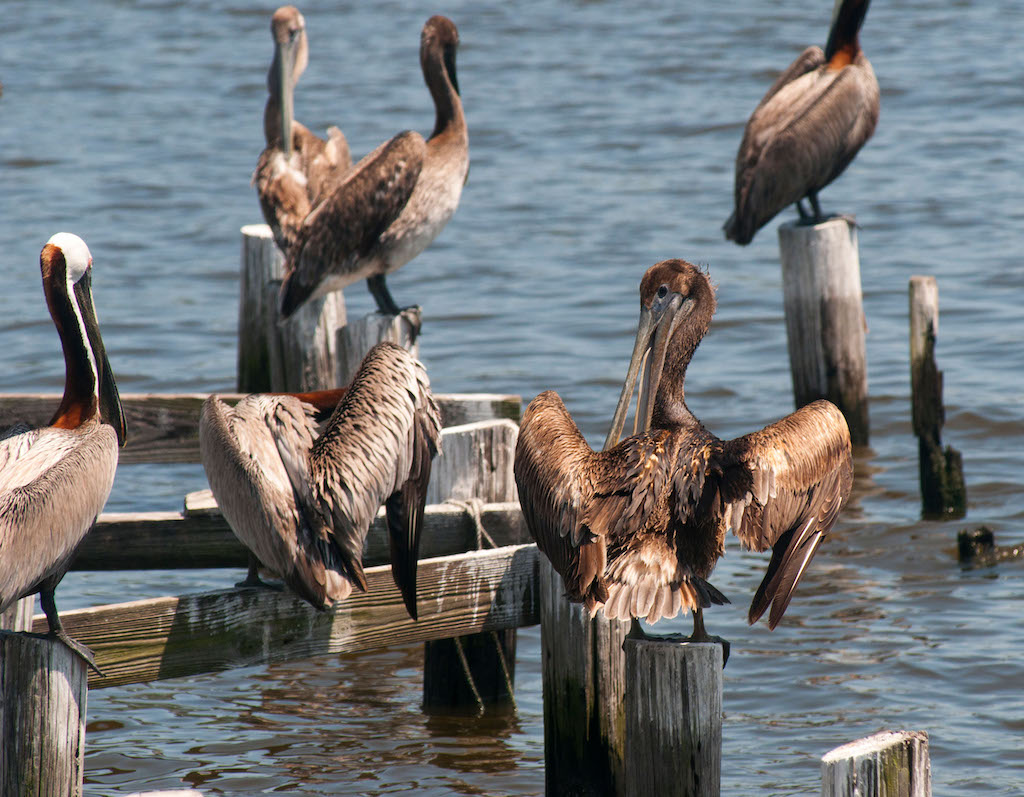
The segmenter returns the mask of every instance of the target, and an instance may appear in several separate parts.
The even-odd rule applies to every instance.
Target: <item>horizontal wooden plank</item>
[[[189,495],[190,508],[185,512],[103,513],[79,547],[71,568],[77,570],[114,570],[243,567],[247,565],[247,550],[230,529],[208,491]],[[421,552],[423,558],[450,555],[489,545],[486,539],[478,546],[476,521],[469,510],[450,504],[439,504],[426,507]],[[500,547],[531,542],[518,502],[484,504],[481,513],[481,522],[487,535]],[[364,562],[368,567],[390,562],[384,518],[382,511],[371,526],[364,554]],[[205,503],[198,500],[200,495],[206,497]]]
[[[208,394],[198,393],[180,394],[122,394],[121,398],[125,413],[128,431],[128,441],[120,456],[120,464],[159,463],[199,463],[198,432],[199,411]],[[513,394],[434,394],[442,415],[443,426],[451,426],[496,418],[506,418],[518,422],[521,414],[521,397]],[[35,426],[48,424],[61,400],[61,394],[0,394],[0,429],[20,421]],[[242,394],[223,393],[224,400],[231,402],[239,400]]]
[[[538,552],[531,544],[422,560],[418,569],[419,621],[410,620],[387,565],[366,569],[368,592],[354,594],[330,611],[319,612],[289,593],[257,588],[232,589],[177,597],[165,597],[63,612],[61,618],[67,633],[92,649],[105,678],[89,673],[89,687],[96,688],[215,672],[235,667],[306,658],[322,654],[351,652],[538,624],[539,620]],[[36,632],[47,630],[44,615],[33,618]]]

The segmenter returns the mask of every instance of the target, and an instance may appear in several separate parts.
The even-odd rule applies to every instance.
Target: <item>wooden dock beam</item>
[[[884,731],[833,749],[822,757],[822,797],[931,797],[931,777],[927,733],[919,731]]]
[[[625,657],[621,647],[631,624],[623,621],[609,621],[600,612],[593,620],[583,605],[571,603],[565,598],[563,580],[544,556],[539,567],[541,610],[546,795],[591,795],[622,794],[625,780]]]
[[[626,661],[626,779],[624,793],[632,797],[716,797],[720,794],[722,739],[722,646],[715,644],[694,644],[655,639],[626,639],[624,646]]]
[[[912,276],[909,285],[910,346],[913,429],[919,441],[919,475],[922,503],[922,514],[926,517],[963,517],[966,513],[967,499],[961,453],[949,446],[942,448],[941,431],[945,419],[942,394],[943,382],[942,373],[937,369],[934,353],[939,317],[938,289],[936,279],[930,276]]]
[[[866,445],[869,440],[869,428],[865,331],[856,226],[847,218],[832,218],[815,225],[803,225],[789,221],[779,227],[787,337],[796,406],[800,407],[820,398],[826,398],[838,406],[846,418],[854,445]]]
[[[89,671],[90,689],[221,671],[228,668],[307,658],[321,654],[358,652],[382,647],[538,624],[537,547],[522,545],[420,561],[418,572],[419,621],[409,618],[388,566],[366,568],[367,593],[356,592],[329,611],[319,612],[290,593],[258,588],[238,588],[181,596],[150,599],[62,612],[62,623],[70,636],[92,649],[105,678]],[[33,629],[39,632],[47,629],[45,616],[36,615]]]
[[[0,793],[6,797],[81,797],[83,788],[85,729],[87,695],[85,662],[61,642],[20,633],[0,632]],[[45,617],[41,622],[45,631]]]

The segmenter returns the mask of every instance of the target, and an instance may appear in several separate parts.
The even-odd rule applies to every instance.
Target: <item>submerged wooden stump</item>
[[[237,389],[243,393],[277,391],[308,391],[334,388],[341,385],[337,371],[337,331],[346,325],[345,303],[341,292],[334,292],[322,298],[308,301],[282,324],[278,310],[278,296],[284,268],[284,256],[279,250],[267,224],[255,224],[242,227],[241,298],[239,308],[239,331]]]
[[[885,731],[835,748],[822,757],[822,797],[931,797],[930,763],[927,733],[916,731]]]
[[[626,661],[626,780],[624,794],[639,797],[718,797],[720,791],[722,739],[722,647],[717,644],[695,644],[658,640],[626,639],[624,645]]]
[[[6,797],[80,797],[83,786],[86,705],[87,696],[86,663],[61,642],[17,633],[0,632],[0,793]]]
[[[865,331],[856,227],[846,218],[831,218],[814,226],[788,222],[779,227],[787,337],[796,406],[800,407],[820,398],[826,398],[838,406],[847,420],[853,443],[866,446],[869,439],[868,403]]]
[[[626,733],[624,700],[625,688],[625,656],[621,647],[631,624],[621,621],[609,621],[600,613],[592,619],[583,605],[571,603],[565,598],[562,579],[545,557],[540,555],[540,570],[546,795],[607,795],[623,793]]]
[[[967,500],[960,452],[949,446],[942,448],[941,431],[945,419],[942,393],[943,383],[942,372],[937,369],[934,352],[938,329],[939,308],[937,283],[933,276],[912,276],[909,287],[910,323],[910,347],[913,427],[919,442],[919,475],[922,503],[922,513],[926,516],[962,517],[966,514]]]

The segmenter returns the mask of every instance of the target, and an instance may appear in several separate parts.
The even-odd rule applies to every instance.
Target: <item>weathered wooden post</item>
[[[631,625],[627,622],[607,619],[600,613],[592,619],[583,605],[570,603],[565,597],[562,578],[542,555],[540,559],[541,615],[546,795],[602,795],[619,794],[623,792],[626,732],[624,699],[626,668],[623,641]]]
[[[5,611],[0,614],[0,630],[17,631],[31,631],[35,597],[32,595],[15,602]]]
[[[718,797],[720,791],[722,739],[722,647],[717,644],[700,644],[627,638],[624,645],[626,660],[626,780],[624,793],[638,797],[664,796],[697,797]]]
[[[853,222],[845,218],[833,218],[815,225],[802,225],[792,221],[782,224],[779,229],[787,335],[795,402],[798,407],[820,398],[827,398],[839,407],[846,418],[854,444],[867,445],[869,430],[865,330],[856,229]]]
[[[339,329],[337,333],[337,375],[341,384],[348,384],[354,376],[366,354],[376,344],[383,341],[390,341],[410,351],[414,356],[418,357],[418,344],[416,340],[422,317],[421,309],[417,306],[404,309],[399,316],[391,316],[378,312],[374,312]]]
[[[922,513],[926,516],[964,517],[967,501],[960,453],[951,447],[942,448],[941,431],[944,421],[944,411],[942,395],[943,379],[934,359],[934,351],[938,328],[938,290],[935,278],[930,276],[912,276],[909,284],[910,345],[913,429],[919,441],[919,473],[922,502]]]
[[[341,384],[337,370],[337,331],[346,325],[345,303],[341,292],[334,292],[323,298],[309,301],[282,324],[278,310],[278,293],[283,275],[284,257],[276,245],[269,227],[263,223],[242,227],[241,298],[239,308],[239,330],[237,388],[239,392],[302,391],[335,388]]]
[[[426,642],[424,650],[424,710],[437,713],[470,711],[481,712],[488,706],[498,706],[514,702],[513,692],[516,645],[516,629],[498,631]],[[485,533],[479,515],[482,503],[515,502],[519,500],[512,471],[518,426],[508,418],[449,427],[442,430],[442,455],[434,460],[427,498],[428,504],[450,501],[464,504],[469,512],[474,513],[478,529],[478,547],[483,547]]]
[[[87,678],[85,662],[61,642],[20,633],[0,632],[0,793],[6,797],[81,797],[83,785]]]
[[[931,797],[931,780],[927,733],[920,731],[884,731],[833,749],[822,757],[822,797]]]

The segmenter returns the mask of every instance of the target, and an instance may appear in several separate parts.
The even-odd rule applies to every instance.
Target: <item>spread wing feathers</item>
[[[852,458],[849,431],[842,413],[831,403],[820,399],[759,431],[722,444],[719,465],[721,471],[720,512],[746,548],[758,551],[773,547],[773,555],[766,574],[750,606],[749,621],[755,623],[771,603],[769,627],[774,628],[783,615],[802,574],[848,498],[852,484]]]
[[[259,158],[252,182],[256,189],[264,219],[271,228],[275,241],[283,253],[289,251],[304,220],[315,206],[341,184],[351,168],[351,159],[347,142],[340,130],[333,126],[328,129],[328,141],[323,141],[297,122],[293,122],[293,152],[291,158],[286,158],[282,149],[276,145],[265,148]]]
[[[371,348],[342,401],[305,458],[280,451],[302,513],[316,536],[331,540],[340,553],[345,571],[364,592],[366,583],[361,560],[364,542],[370,525],[380,505],[405,488],[412,504],[403,509],[403,519],[389,520],[393,552],[397,551],[401,559],[399,570],[406,576],[411,572],[414,592],[414,557],[418,551],[425,486],[430,471],[424,455],[440,448],[440,417],[429,391],[429,381],[422,365],[404,349],[388,342]],[[407,582],[399,585],[408,604],[416,599]]]
[[[417,132],[407,131],[396,136],[362,159],[337,188],[320,202],[304,220],[288,253],[285,278],[281,291],[281,310],[287,315],[314,293],[322,280],[331,279],[340,287],[367,276],[356,269],[359,260],[371,255],[382,233],[398,218],[412,194],[421,171],[426,153],[426,143]]]
[[[48,428],[29,430],[23,426],[11,430],[0,442],[0,612],[21,597],[37,591],[41,582],[63,576],[77,546],[90,528],[104,505],[111,489],[118,458],[118,444],[114,427],[91,421],[74,430]]]
[[[232,408],[213,395],[205,401],[200,418],[200,452],[207,478],[221,510],[235,534],[264,565],[278,574],[293,591],[320,611],[351,594],[351,582],[345,577],[340,555],[329,539],[315,536],[298,509],[284,459],[306,458],[317,436],[316,407],[286,395],[253,394],[242,399]]]
[[[879,88],[869,62],[861,53],[853,64],[837,71],[822,65],[773,88],[750,117],[737,155],[734,218],[726,224],[751,235],[785,207],[824,187],[842,172],[874,131],[879,113]]]
[[[532,537],[555,569],[561,575],[570,600],[585,603],[592,612],[608,598],[608,592],[603,578],[606,562],[606,541],[586,524],[587,503],[594,492],[590,475],[598,456],[585,441],[557,393],[545,390],[530,403],[521,421],[514,464],[514,471],[523,513]]]
[[[646,617],[650,622],[698,607],[727,602],[725,597],[690,568],[680,564],[675,542],[667,532],[669,518],[666,508],[677,451],[669,434],[662,431],[633,437],[606,451],[596,452],[588,446],[556,392],[541,393],[527,408],[521,424],[514,469],[521,505],[531,534],[563,579],[569,599],[584,603],[592,613],[602,605],[609,618]]]

